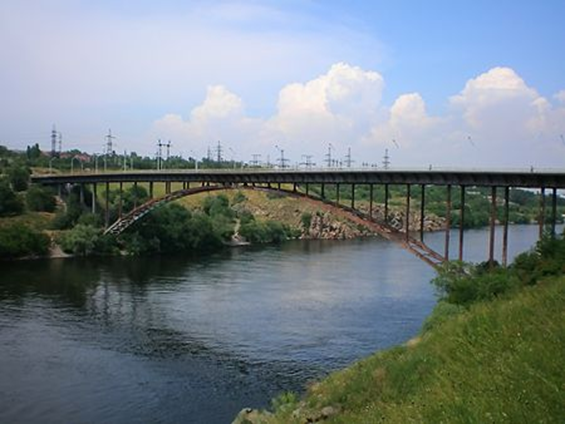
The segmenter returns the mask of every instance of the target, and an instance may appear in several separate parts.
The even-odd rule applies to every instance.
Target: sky
[[[249,162],[258,153],[263,161],[275,162],[282,150],[293,165],[301,162],[310,154],[315,163],[322,166],[326,152],[343,161],[349,150],[355,166],[381,164],[386,149],[393,167],[424,167],[565,168],[565,60],[563,56],[565,3],[561,0],[527,1],[513,0],[459,2],[443,0],[414,1],[274,1],[97,0],[0,0],[0,144],[19,150],[37,142],[43,150],[50,150],[50,135],[53,124],[63,136],[63,147],[101,154],[109,128],[115,136],[115,150],[154,156],[158,139],[172,142],[171,154],[202,157],[221,140],[225,158]]]

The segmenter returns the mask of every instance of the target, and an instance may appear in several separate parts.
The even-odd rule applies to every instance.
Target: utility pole
[[[388,149],[385,149],[385,154],[383,160],[383,165],[385,170],[388,170],[390,165],[390,157],[388,153]]]
[[[332,166],[332,149],[333,147],[331,143],[329,143],[328,146],[328,153],[324,156],[326,157],[325,162],[327,162],[327,164],[328,168]]]
[[[161,142],[161,139],[158,139],[158,145],[157,143],[158,148],[157,153],[157,170],[161,170],[162,168],[162,148],[165,144]]]
[[[59,157],[61,156],[62,150],[62,143],[63,137],[61,132],[58,132],[58,147]]]
[[[169,140],[166,145],[167,149],[166,161],[168,162],[170,157],[170,153],[171,141]]]

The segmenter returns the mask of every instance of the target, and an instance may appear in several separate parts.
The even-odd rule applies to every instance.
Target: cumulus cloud
[[[378,110],[385,81],[379,73],[343,63],[333,64],[327,73],[303,84],[297,83],[289,84],[281,90],[278,98],[277,113],[267,123],[267,129],[277,137],[281,137],[289,143],[303,142],[307,140],[314,143],[329,142],[353,143],[360,138],[374,120]]]
[[[155,132],[173,134],[184,139],[214,140],[219,138],[235,142],[243,160],[253,151],[263,153],[278,143],[297,159],[301,153],[318,153],[318,163],[329,142],[343,154],[350,145],[366,161],[378,162],[385,148],[391,149],[397,164],[409,166],[433,163],[438,165],[507,166],[551,165],[557,162],[555,158],[564,153],[559,137],[565,130],[564,90],[553,97],[562,105],[554,105],[526,83],[513,69],[502,67],[494,68],[467,81],[462,90],[448,99],[448,112],[441,116],[432,116],[427,111],[425,100],[416,92],[400,95],[390,107],[381,103],[385,79],[378,73],[344,63],[336,63],[324,74],[306,82],[288,84],[279,91],[276,112],[271,116],[255,119],[246,115],[242,99],[222,86],[209,86],[205,100],[191,111],[185,121],[180,115],[167,115],[154,124]]]

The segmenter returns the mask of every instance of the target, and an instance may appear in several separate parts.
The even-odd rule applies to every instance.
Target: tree
[[[29,182],[30,171],[27,167],[20,165],[15,164],[8,168],[7,172],[9,181],[13,189],[14,190],[19,192],[27,190]]]
[[[53,193],[50,189],[37,185],[32,185],[29,189],[26,194],[26,202],[28,209],[32,211],[49,212],[53,212],[56,207],[56,202],[55,197]]]
[[[23,224],[14,224],[12,225],[0,228],[0,258],[16,258],[26,256],[46,255],[49,249],[50,241],[49,237],[44,233],[34,230]]]
[[[0,216],[7,216],[16,215],[20,214],[23,210],[23,203],[17,195],[11,188],[8,183],[5,179],[0,179]]]

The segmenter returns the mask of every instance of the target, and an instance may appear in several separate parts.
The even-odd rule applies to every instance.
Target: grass
[[[31,228],[39,231],[49,229],[51,221],[52,221],[55,215],[54,213],[42,212],[30,212],[28,211],[20,215],[12,217],[4,217],[0,218],[0,227],[9,226],[17,224],[22,224]]]
[[[489,302],[480,303],[426,332],[418,339],[406,345],[378,353],[310,387],[301,403],[290,397],[292,404],[277,407],[275,414],[262,416],[265,423],[301,423],[319,419],[321,410],[330,406],[338,413],[323,421],[333,423],[369,423],[376,422],[399,423],[552,423],[563,422],[565,415],[565,288],[565,277],[559,277],[536,286],[525,288],[510,296]]]

